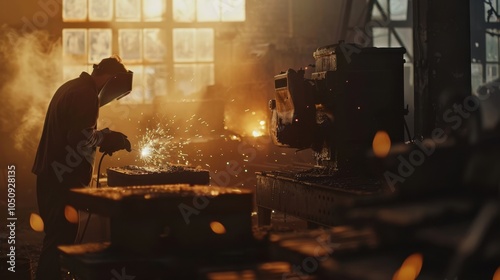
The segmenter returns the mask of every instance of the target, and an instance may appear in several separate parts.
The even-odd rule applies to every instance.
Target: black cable
[[[406,119],[407,118],[403,117],[404,121],[404,127],[408,136],[408,140],[411,142],[413,142],[413,138],[412,140],[408,125],[406,121]]]
[[[92,215],[93,214],[89,212],[89,214],[87,220],[85,224],[81,235],[79,240],[75,243],[79,244],[82,242],[88,226],[89,224],[90,219]],[[100,159],[98,166],[96,182],[97,189],[98,188],[100,187],[100,181],[99,183],[100,175],[101,164],[106,153],[103,153]]]
[[[100,182],[99,181],[101,164],[105,155],[107,154],[105,153],[103,153],[100,159],[98,166],[97,179],[96,177],[97,181],[97,188],[101,187],[100,186]]]

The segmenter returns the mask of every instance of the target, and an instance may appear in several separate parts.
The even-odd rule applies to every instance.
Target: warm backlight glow
[[[415,253],[406,258],[405,260],[398,271],[396,271],[395,275],[394,273],[393,280],[415,280],[418,276],[420,273],[422,267],[423,261],[423,256],[419,253]]]
[[[164,9],[164,0],[144,0],[143,5],[143,10],[145,19],[161,19],[163,15]]]
[[[33,230],[39,232],[43,232],[44,228],[44,223],[42,219],[39,215],[35,213],[31,213],[30,218],[30,225]]]
[[[214,233],[219,234],[225,234],[226,232],[226,230],[223,224],[219,222],[215,221],[214,221],[210,223],[210,227]]]
[[[493,279],[494,280],[500,280],[500,267],[498,267],[494,274]]]
[[[78,213],[77,210],[73,207],[68,205],[66,205],[64,210],[65,218],[66,218],[68,222],[77,224],[79,219],[78,217]]]
[[[379,131],[375,134],[372,145],[373,151],[376,157],[378,157],[382,158],[387,156],[390,150],[391,146],[391,141],[389,135],[384,131]]]
[[[255,137],[259,137],[263,135],[263,132],[258,130],[253,130],[252,132],[252,136]]]

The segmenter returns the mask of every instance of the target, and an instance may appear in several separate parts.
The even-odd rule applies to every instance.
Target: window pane
[[[143,10],[144,20],[147,21],[160,21],[163,19],[165,11],[165,0],[143,0]]]
[[[210,62],[214,60],[214,33],[213,29],[209,28],[205,28],[201,29],[197,29],[196,32],[195,43],[196,43],[195,47],[196,53],[196,61],[201,62]]]
[[[373,43],[375,47],[389,47],[389,33],[388,28],[380,28],[376,27],[378,28],[373,28]]]
[[[413,33],[412,28],[395,28],[395,33],[396,31],[402,41],[402,45],[398,42],[394,34],[391,33],[391,47],[405,47],[407,52],[407,54],[405,54],[405,58],[407,62],[410,62],[409,57],[406,55],[409,54],[413,57]]]
[[[197,0],[197,21],[200,22],[209,22],[220,21],[220,0]]]
[[[112,41],[112,33],[111,29],[89,29],[89,56],[88,63],[99,63],[103,58],[110,57],[112,53],[111,43]]]
[[[195,56],[195,48],[194,50],[195,42],[195,29],[189,28],[178,28],[173,30],[173,57],[175,62],[194,62],[196,57]]]
[[[372,14],[372,18],[375,19],[383,19],[382,14],[380,11],[380,10],[376,4],[377,2],[380,6],[381,6],[382,10],[387,17],[388,13],[388,5],[387,1],[389,0],[377,0],[375,3],[375,5],[373,7]]]
[[[163,42],[162,33],[161,29],[144,29],[144,55],[144,59],[150,61],[163,61],[165,53],[165,47]]]
[[[407,19],[408,4],[408,0],[390,0],[390,10],[391,16],[390,14],[390,19],[396,21],[406,21]]]
[[[87,0],[63,0],[63,9],[62,13],[63,21],[85,21],[87,18]]]
[[[140,0],[116,0],[116,20],[121,21],[140,21],[141,19],[141,11]]]
[[[87,52],[86,46],[87,46],[87,29],[63,29],[62,39],[63,43],[63,51],[64,57],[72,60],[81,62],[85,64]]]
[[[485,3],[485,21],[488,22],[497,22],[498,20],[494,13],[492,12],[491,16],[492,17],[488,18],[488,12],[493,9],[492,8],[492,6],[495,11],[498,11],[497,6],[498,8],[497,2],[496,0],[495,0],[488,1],[492,3],[491,7],[489,4]]]
[[[144,68],[144,81],[145,99],[146,103],[152,102],[155,96],[161,96],[166,95],[167,91],[167,68],[164,66],[148,66]]]
[[[194,95],[202,93],[206,91],[206,86],[214,84],[214,77],[213,64],[176,64],[174,67],[175,86],[174,84],[175,94],[178,97],[185,97]]]
[[[174,66],[174,77],[175,85],[174,83],[175,96],[180,97],[185,97],[191,95],[196,91],[196,87],[194,82],[195,72],[195,64],[178,64]]]
[[[491,62],[497,62],[498,60],[498,52],[499,54],[498,47],[499,49],[498,41],[498,37],[487,34],[486,35],[486,61]]]
[[[471,80],[472,88],[475,92],[477,90],[480,85],[481,85],[483,80],[482,65],[481,63],[472,63],[471,66]]]
[[[245,21],[246,17],[245,0],[221,0],[221,20],[224,21]]]
[[[214,83],[214,65],[212,64],[198,64],[196,67],[196,81],[199,87],[199,90],[205,91],[206,90],[206,86],[215,84]]]
[[[119,54],[122,59],[127,62],[142,62],[142,29],[119,29]]]
[[[110,21],[112,20],[113,12],[113,4],[112,0],[89,0],[89,20],[92,21]]]
[[[498,78],[498,64],[492,64],[488,63],[486,66],[486,82],[490,82],[497,78]]]
[[[210,28],[197,29],[189,28],[179,28],[173,30],[173,46],[174,44],[173,56],[175,62],[193,62],[198,61],[209,62],[213,61],[214,51],[214,31]]]
[[[173,0],[173,17],[174,21],[181,22],[194,22],[196,13],[195,14],[196,9],[195,0]]]

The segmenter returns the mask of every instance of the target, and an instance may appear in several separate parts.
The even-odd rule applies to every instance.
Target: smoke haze
[[[2,96],[2,108],[0,115],[1,131],[10,137],[15,150],[31,153],[36,150],[47,106],[52,94],[61,82],[61,55],[59,42],[54,42],[45,30],[24,34],[3,25],[0,29],[0,58],[4,71],[0,79],[0,92]]]
[[[60,46],[59,41],[50,37],[47,31],[36,31],[32,33],[21,33],[5,25],[0,27],[0,61],[2,68],[0,76],[0,95],[1,99],[0,122],[1,141],[0,150],[0,170],[5,178],[7,165],[15,165],[16,172],[17,207],[31,209],[36,206],[36,198],[35,177],[31,170],[39,140],[48,104],[52,95],[62,81],[61,66],[62,66]],[[0,204],[6,204],[6,178],[0,184],[1,193]]]

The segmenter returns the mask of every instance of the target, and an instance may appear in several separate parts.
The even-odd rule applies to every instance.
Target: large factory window
[[[62,38],[64,61],[63,75],[65,80],[76,77],[82,70],[92,71],[92,64],[99,62],[103,58],[115,53],[121,57],[128,68],[134,72],[134,87],[132,93],[120,102],[135,103],[151,103],[155,96],[167,94],[180,97],[191,96],[202,91],[206,86],[214,84],[214,29],[210,24],[221,22],[236,22],[245,20],[245,0],[71,0],[63,0],[63,23]]]
[[[165,16],[166,6],[165,0],[63,0],[63,24],[62,37],[64,62],[63,76],[65,80],[76,77],[83,70],[92,71],[92,64],[97,63],[102,59],[116,53],[121,57],[128,68],[134,72],[133,90],[131,94],[120,102],[133,103],[151,103],[155,95],[165,94],[167,90],[166,47],[166,38],[165,31],[166,20]]]
[[[173,44],[174,81],[173,89],[175,95],[184,97],[202,92],[205,86],[214,84],[214,28],[174,28],[172,38]],[[185,23],[196,23],[200,24],[214,22],[238,22],[245,21],[245,0],[172,0],[173,20],[177,26]]]
[[[499,78],[500,64],[499,55],[500,49],[500,45],[499,41],[500,37],[500,16],[498,10],[500,0],[487,0],[483,1],[471,1],[471,76],[472,89],[477,90],[479,86]]]

